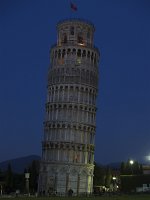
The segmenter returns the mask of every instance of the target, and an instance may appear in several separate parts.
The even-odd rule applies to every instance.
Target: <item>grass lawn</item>
[[[112,196],[108,196],[92,197],[9,197],[11,198],[4,197],[6,198],[0,197],[0,200],[16,199],[17,200],[60,200],[58,199],[65,200],[71,200],[69,199],[76,200],[150,200],[150,194],[141,194],[137,195],[124,195],[118,196],[116,195]]]

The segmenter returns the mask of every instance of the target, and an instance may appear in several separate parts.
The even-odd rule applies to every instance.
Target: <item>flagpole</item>
[[[70,6],[70,18],[72,18],[72,12],[76,12],[77,11],[77,7],[74,3],[73,4],[71,0],[69,0]]]

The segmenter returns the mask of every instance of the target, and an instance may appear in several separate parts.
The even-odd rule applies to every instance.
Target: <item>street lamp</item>
[[[117,187],[116,183],[116,179],[118,179],[114,176],[112,177],[113,183],[113,191],[117,191],[117,188],[116,185]]]
[[[26,189],[28,196],[29,194],[29,183],[30,173],[25,173],[26,185]]]
[[[132,164],[133,166],[134,162],[135,161],[131,160],[129,162],[131,166],[132,176],[133,174],[133,169]]]
[[[131,160],[128,162],[132,165],[135,163],[133,162],[135,161]]]

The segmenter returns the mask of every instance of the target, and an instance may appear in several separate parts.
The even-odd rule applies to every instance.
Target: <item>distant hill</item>
[[[33,160],[40,160],[40,156],[36,155],[31,155],[27,156],[18,158],[5,161],[1,162],[0,165],[0,170],[4,171],[7,170],[8,165],[10,162],[13,172],[18,173],[23,173],[25,168],[28,168],[30,164],[31,164]],[[104,166],[109,166],[109,167],[114,169],[118,169],[120,168],[121,162],[117,162],[115,163],[110,163],[106,165],[101,165]]]
[[[11,164],[12,170],[13,172],[18,173],[23,173],[25,168],[28,168],[30,164],[31,164],[33,160],[40,160],[40,156],[36,155],[31,155],[27,156],[18,158],[5,161],[0,163],[0,168],[3,172],[4,171],[7,169],[9,163]]]

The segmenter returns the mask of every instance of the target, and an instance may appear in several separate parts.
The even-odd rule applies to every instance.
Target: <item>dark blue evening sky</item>
[[[99,93],[97,103],[98,110],[97,115],[96,147],[95,156],[95,160],[100,163],[106,163],[120,161],[125,161],[129,158],[144,161],[144,156],[149,155],[150,151],[150,0],[76,0],[72,1],[78,6],[78,11],[74,13],[70,11],[70,1],[66,0],[0,0],[0,161],[27,155],[34,154],[41,155],[41,143],[43,132],[43,125],[45,110],[46,91],[47,81],[47,74],[49,63],[49,54],[50,46],[56,42],[56,24],[60,20],[72,17],[90,20],[96,26],[95,39],[95,44],[99,49],[101,53],[101,58],[99,70],[100,77],[99,82]]]

